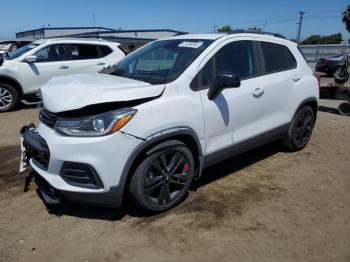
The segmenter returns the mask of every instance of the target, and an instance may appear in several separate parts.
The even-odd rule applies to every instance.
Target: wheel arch
[[[314,113],[315,119],[316,120],[318,108],[318,99],[315,97],[312,97],[308,98],[302,101],[295,112],[294,115],[303,107],[307,105],[311,107]]]
[[[0,75],[0,84],[3,83],[8,84],[14,87],[18,93],[19,98],[21,98],[23,95],[23,91],[22,87],[18,81],[13,78],[8,76]]]
[[[146,155],[152,153],[155,146],[166,141],[173,140],[177,140],[182,143],[186,145],[190,150],[192,152],[195,164],[195,177],[200,177],[204,164],[204,160],[200,143],[198,138],[195,132],[192,128],[188,127],[177,127],[160,131],[146,138],[144,142],[139,145],[130,155],[123,169],[119,184],[123,191],[122,196],[122,203],[124,200],[124,198],[127,193],[131,177],[133,173],[136,169],[138,165]]]

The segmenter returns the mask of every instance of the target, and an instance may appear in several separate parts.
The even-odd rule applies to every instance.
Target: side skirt
[[[245,141],[239,143],[210,154],[204,157],[204,163],[203,168],[205,168],[212,165],[240,154],[265,144],[282,139],[285,135],[288,130],[290,123],[288,123],[265,133],[249,139]]]

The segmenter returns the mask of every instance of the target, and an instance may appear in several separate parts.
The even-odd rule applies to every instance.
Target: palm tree
[[[346,10],[343,12],[342,16],[342,20],[343,22],[346,26],[347,31],[350,32],[350,5],[348,5]]]

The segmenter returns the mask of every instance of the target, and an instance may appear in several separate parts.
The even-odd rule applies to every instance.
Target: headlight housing
[[[78,118],[58,118],[58,119],[55,125],[55,130],[59,133],[66,136],[87,137],[94,137],[108,135],[113,133],[119,130],[128,122],[132,119],[135,114],[136,114],[137,110],[132,108],[124,108],[119,110],[106,112],[101,114],[90,116]]]

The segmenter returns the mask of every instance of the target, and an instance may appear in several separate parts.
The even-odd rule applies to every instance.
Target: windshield
[[[122,60],[116,65],[114,67],[112,74],[119,76],[147,82],[151,84],[162,84],[172,82],[183,73],[187,68],[213,41],[211,40],[202,40],[194,39],[196,40],[185,39],[180,40],[166,40],[156,41],[142,48],[135,51]]]
[[[29,44],[27,45],[26,45],[9,53],[6,53],[5,59],[8,60],[16,59],[17,58],[28,52],[38,46],[38,44]]]

